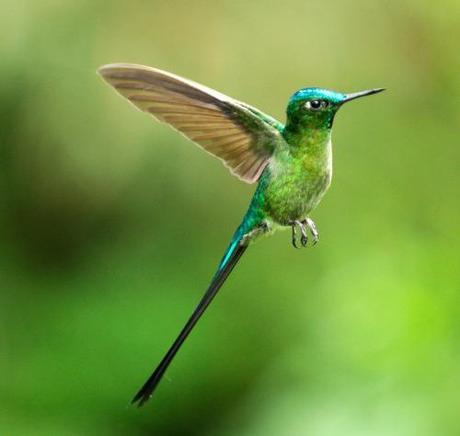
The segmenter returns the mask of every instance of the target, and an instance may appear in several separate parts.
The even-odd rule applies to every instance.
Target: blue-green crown
[[[312,100],[316,99],[321,100],[325,100],[329,101],[333,103],[340,103],[346,99],[346,95],[341,93],[325,89],[317,88],[303,88],[294,93],[290,98],[290,102],[295,102],[301,100]]]

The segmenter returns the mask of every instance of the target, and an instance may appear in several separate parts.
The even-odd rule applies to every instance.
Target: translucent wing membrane
[[[120,93],[139,109],[150,114],[155,118],[170,125],[207,151],[222,160],[231,171],[241,179],[249,183],[257,181],[275,148],[284,141],[280,133],[283,125],[274,119],[251,107],[204,86],[164,71],[139,65],[125,64],[114,64],[101,67],[98,71],[102,77]]]

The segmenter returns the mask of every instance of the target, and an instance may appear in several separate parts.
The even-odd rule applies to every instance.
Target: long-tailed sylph
[[[112,64],[101,67],[98,72],[119,93],[141,110],[148,113],[158,120],[167,123],[208,152],[222,160],[232,173],[247,183],[257,183],[256,189],[244,218],[236,230],[211,282],[200,302],[172,345],[151,376],[135,396],[132,402],[141,405],[149,399],[175,355],[250,243],[260,236],[281,227],[292,227],[292,242],[295,247],[306,246],[310,232],[313,244],[318,241],[318,230],[309,215],[318,204],[331,183],[332,173],[332,154],[331,131],[335,115],[343,104],[357,98],[381,92],[381,88],[350,94],[346,94],[318,88],[304,88],[293,94],[287,105],[287,117],[285,125],[255,108],[194,82],[161,70],[133,64]]]

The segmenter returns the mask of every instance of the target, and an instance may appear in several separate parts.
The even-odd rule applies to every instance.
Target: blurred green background
[[[326,1],[110,1],[2,0],[0,24],[0,287],[0,435],[167,435],[448,436],[460,434],[460,241],[459,56],[460,20],[457,0]],[[291,246],[289,233],[281,232],[252,246],[180,353],[150,403],[140,411],[127,404],[161,357],[201,296],[254,189],[238,181],[218,162],[166,126],[153,122],[120,98],[94,74],[97,67],[109,62],[134,62],[158,67],[188,77],[255,106],[284,121],[286,100],[298,88],[315,85],[347,92],[383,86],[387,93],[351,104],[338,115],[334,128],[335,174],[331,189],[314,215],[323,239],[314,249],[295,251]]]

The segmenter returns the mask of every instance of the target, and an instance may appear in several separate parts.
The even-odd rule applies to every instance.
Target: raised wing
[[[99,74],[123,96],[141,110],[147,112],[160,121],[167,123],[210,153],[222,160],[232,173],[248,183],[257,181],[276,147],[285,143],[281,133],[283,124],[254,108],[197,83],[158,69],[132,64],[109,64],[98,69]]]

